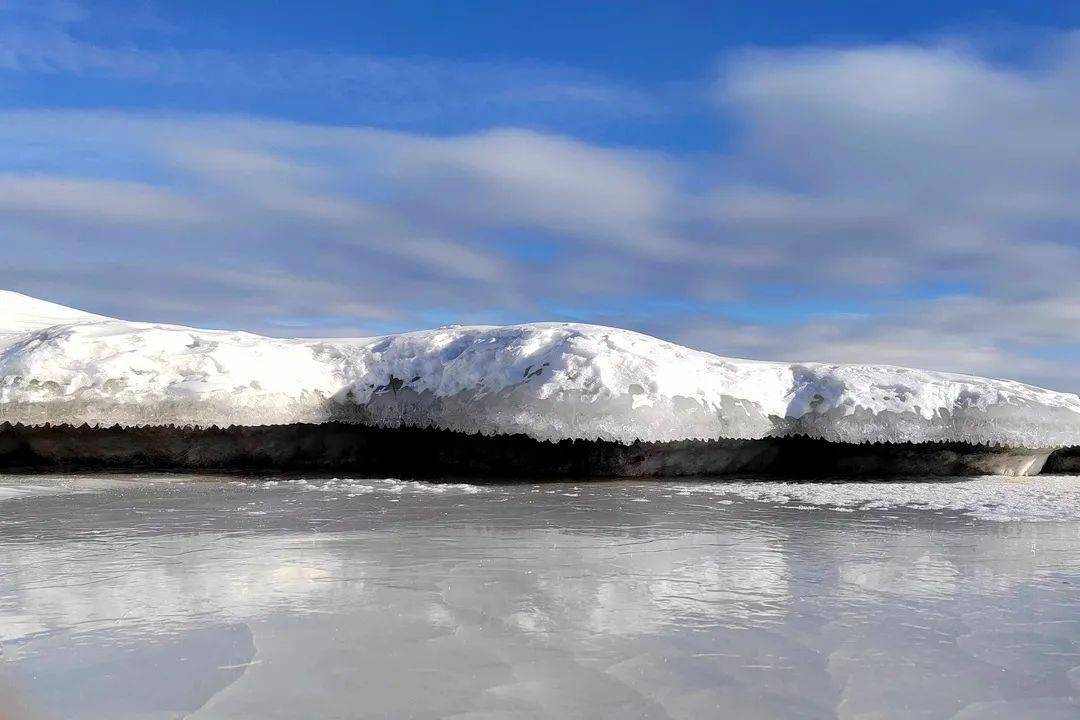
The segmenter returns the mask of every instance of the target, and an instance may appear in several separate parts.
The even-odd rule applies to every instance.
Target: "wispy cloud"
[[[577,120],[660,115],[666,110],[649,95],[569,65],[525,60],[485,61],[450,60],[430,57],[398,57],[303,49],[249,52],[212,48],[193,48],[164,41],[147,44],[133,40],[106,43],[89,39],[79,30],[85,22],[121,26],[160,33],[173,30],[142,4],[129,14],[102,17],[102,10],[73,2],[18,2],[9,7],[0,6],[0,78],[68,76],[84,82],[123,86],[126,95],[138,97],[142,88],[190,92],[206,106],[218,98],[223,108],[262,107],[280,93],[288,93],[293,109],[331,107],[337,116],[386,124],[415,124],[439,118],[441,122],[469,126],[481,118],[532,124],[546,120]],[[0,83],[0,100],[6,94]],[[184,102],[179,94],[172,101]]]
[[[176,193],[150,185],[130,182],[12,174],[0,174],[0,211],[13,220],[34,218],[43,222],[68,220],[80,223],[114,223],[128,228],[141,225],[172,225],[196,221],[208,217],[197,202]]]

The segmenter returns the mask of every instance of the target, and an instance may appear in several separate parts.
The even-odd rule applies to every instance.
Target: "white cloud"
[[[393,181],[406,188],[411,198],[456,221],[521,227],[529,226],[649,253],[672,251],[677,244],[667,226],[676,210],[675,173],[669,162],[639,151],[606,149],[568,138],[521,130],[499,130],[451,139],[395,138],[394,157],[387,167]]]
[[[197,203],[177,193],[141,183],[29,175],[0,174],[0,212],[8,216],[26,215],[46,218],[135,225],[162,223],[184,223],[202,219],[205,213]]]

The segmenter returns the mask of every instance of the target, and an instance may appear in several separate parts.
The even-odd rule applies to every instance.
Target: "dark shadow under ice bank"
[[[742,440],[722,439],[624,443],[600,440],[539,441],[524,435],[482,435],[427,428],[387,428],[340,422],[327,423],[196,428],[171,426],[112,427],[0,424],[0,470],[106,468],[341,471],[401,477],[471,476],[476,477],[665,477],[744,474],[794,477],[941,476],[1001,474],[1032,475],[1041,472],[1075,472],[1080,470],[1080,451],[1071,447],[1060,450],[1012,448],[956,442],[900,443],[840,443],[800,436]]]

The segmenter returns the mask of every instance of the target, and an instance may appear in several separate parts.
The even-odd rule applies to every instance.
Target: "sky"
[[[292,336],[372,335],[452,324],[578,321],[625,327],[723,355],[776,360],[889,363],[1010,378],[1080,392],[1080,3],[1074,2],[528,2],[240,2],[0,0],[0,287],[107,315]]]

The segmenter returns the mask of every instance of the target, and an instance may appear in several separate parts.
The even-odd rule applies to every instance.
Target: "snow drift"
[[[365,339],[277,339],[244,332],[218,331],[107,318],[0,290],[0,421],[15,424],[249,426],[340,421],[382,426],[427,426],[470,433],[523,434],[538,440],[593,439],[654,442],[693,439],[758,439],[800,435],[836,442],[955,442],[1044,449],[1080,444],[1080,398],[1015,382],[886,366],[764,362],[723,358],[625,330],[574,323],[539,323],[510,326],[451,327]]]

